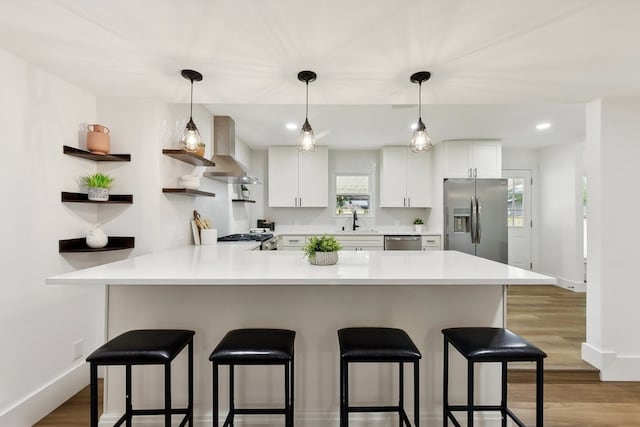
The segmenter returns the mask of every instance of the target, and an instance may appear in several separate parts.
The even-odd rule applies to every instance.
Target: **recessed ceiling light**
[[[547,129],[551,127],[551,123],[547,122],[543,122],[536,125],[536,127],[537,130],[543,130]]]
[[[299,126],[295,123],[287,123],[286,126],[287,129],[292,130],[296,130],[298,127]]]

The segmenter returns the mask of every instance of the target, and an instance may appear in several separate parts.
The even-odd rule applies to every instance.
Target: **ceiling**
[[[423,85],[424,118],[435,141],[459,138],[500,138],[505,143],[535,147],[584,138],[584,103],[602,96],[640,96],[640,56],[638,52],[640,1],[634,0],[394,0],[322,0],[188,0],[112,0],[108,2],[79,0],[13,0],[0,3],[0,46],[99,96],[154,97],[169,102],[188,102],[188,83],[179,76],[182,67],[201,71],[205,79],[194,86],[194,102],[207,104],[214,113],[232,115],[236,120],[238,136],[252,146],[293,143],[291,132],[283,128],[286,121],[302,122],[304,111],[304,85],[295,79],[297,72],[306,68],[318,72],[318,80],[309,85],[310,121],[317,134],[330,130],[321,141],[335,148],[360,148],[399,143],[409,138],[409,123],[416,121],[417,85],[409,83],[409,75],[418,70],[432,71],[432,78]],[[535,123],[547,119],[553,125],[547,132],[536,132]]]

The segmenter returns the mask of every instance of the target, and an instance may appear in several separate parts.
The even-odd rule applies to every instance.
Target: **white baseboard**
[[[31,426],[55,409],[86,386],[89,382],[89,371],[87,363],[81,363],[39,389],[31,394],[18,401],[4,412],[0,416],[0,426],[24,427]]]
[[[633,356],[619,355],[614,352],[605,352],[588,343],[582,343],[582,350],[581,355],[584,360],[600,370],[600,377],[602,381],[640,381],[640,356]]]

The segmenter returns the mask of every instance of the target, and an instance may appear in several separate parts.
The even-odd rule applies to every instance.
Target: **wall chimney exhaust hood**
[[[214,116],[214,128],[213,143],[214,155],[211,160],[216,164],[215,168],[209,169],[202,175],[215,179],[229,183],[242,184],[261,184],[258,178],[249,176],[246,168],[236,159],[235,146],[235,124],[232,118],[228,116]]]

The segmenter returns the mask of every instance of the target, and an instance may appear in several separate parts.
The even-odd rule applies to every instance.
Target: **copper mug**
[[[98,124],[92,124],[88,126],[87,139],[87,149],[91,152],[95,154],[104,155],[109,153],[110,149],[110,130],[105,126]]]

